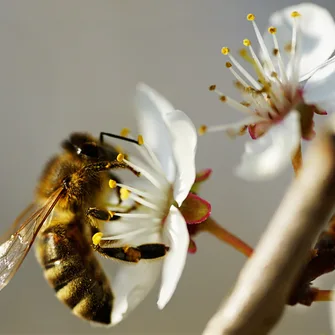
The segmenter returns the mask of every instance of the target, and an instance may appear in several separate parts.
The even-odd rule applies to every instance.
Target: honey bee
[[[112,169],[121,168],[130,170],[137,175],[140,175],[124,163],[116,161],[118,153],[114,147],[104,142],[104,135],[137,143],[135,140],[107,133],[101,133],[98,140],[87,133],[73,133],[62,144],[63,152],[55,156],[47,163],[41,176],[36,191],[35,201],[23,211],[14,223],[9,234],[3,235],[0,247],[0,290],[6,286],[18,269],[36,238],[36,256],[43,269],[46,279],[56,292],[56,297],[70,307],[75,315],[88,321],[104,325],[110,325],[114,296],[110,283],[95,255],[95,251],[108,258],[129,262],[137,262],[141,259],[152,259],[164,257],[168,249],[164,244],[146,244],[138,246],[123,246],[113,247],[113,243],[106,243],[102,246],[92,244],[92,238],[99,230],[99,220],[110,221],[117,219],[111,216],[105,205],[111,190],[108,186],[109,178],[118,179],[110,173]]]

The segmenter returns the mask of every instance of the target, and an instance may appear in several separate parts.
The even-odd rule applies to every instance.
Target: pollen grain
[[[98,245],[100,243],[102,236],[103,238],[103,233],[101,232],[97,232],[99,233],[94,234],[92,238],[92,241],[94,245]]]

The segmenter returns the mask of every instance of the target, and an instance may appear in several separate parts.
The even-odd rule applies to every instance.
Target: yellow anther
[[[130,131],[130,129],[128,128],[123,128],[120,133],[121,136],[126,137],[129,135]]]
[[[234,81],[234,84],[236,88],[240,90],[244,90],[245,88],[243,84],[239,81]]]
[[[232,67],[232,63],[228,62],[226,62],[226,66],[227,68],[231,68]]]
[[[120,153],[119,153],[117,157],[117,161],[120,162],[122,162],[124,159],[124,154]]]
[[[254,21],[255,19],[255,15],[251,13],[249,13],[246,18],[247,18],[248,21]]]
[[[277,28],[272,26],[268,28],[268,32],[271,34],[275,34],[277,32]]]
[[[216,89],[216,85],[210,85],[209,88],[210,91],[214,91]]]
[[[222,95],[220,97],[220,101],[225,102],[227,100],[226,96]]]
[[[250,40],[249,39],[245,39],[244,38],[243,43],[245,46],[250,46],[251,44]]]
[[[198,132],[199,135],[204,135],[205,134],[207,130],[207,126],[205,125],[203,125],[199,127]]]
[[[115,180],[111,179],[109,181],[109,187],[112,189],[116,188],[117,184],[117,182]]]
[[[241,102],[240,103],[240,104],[246,107],[250,107],[251,104],[249,102],[243,101]]]
[[[224,55],[228,55],[230,51],[231,50],[227,47],[224,47],[221,49],[221,53]]]
[[[271,77],[276,78],[278,77],[278,74],[277,73],[273,71],[272,73],[271,71]]]
[[[138,143],[139,145],[143,145],[144,143],[143,136],[142,135],[138,135]]]
[[[274,48],[272,52],[274,56],[277,56],[279,54],[279,50],[275,48]]]
[[[92,241],[94,245],[98,245],[100,243],[102,236],[103,238],[103,233],[99,232],[95,234],[94,234],[92,238]]]
[[[126,200],[128,199],[130,194],[129,190],[125,188],[121,188],[120,191],[120,197],[122,201]]]
[[[296,17],[300,17],[301,15],[298,11],[294,11],[291,13],[291,17],[296,18]]]

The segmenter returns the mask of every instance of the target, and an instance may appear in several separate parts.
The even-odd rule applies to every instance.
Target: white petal
[[[112,326],[123,320],[131,311],[137,307],[140,302],[144,299],[153,287],[160,274],[162,260],[151,261],[147,262],[141,260],[138,264],[129,264],[125,263],[121,264],[116,276],[112,284],[112,289],[115,297],[112,314]]]
[[[315,72],[312,76],[306,83],[303,90],[304,99],[307,104],[312,104],[317,106],[322,109],[330,112],[335,110],[335,89],[334,91],[335,84],[335,62],[333,62]]]
[[[298,148],[301,139],[300,128],[299,115],[297,111],[291,111],[289,115],[280,123],[270,128],[268,132],[256,140],[245,143],[245,150],[240,163],[236,170],[236,175],[246,180],[252,181],[269,179],[273,177],[283,170],[290,161],[292,156]]]
[[[164,260],[163,266],[161,287],[157,304],[160,309],[164,308],[171,298],[179,281],[185,265],[189,243],[189,234],[185,220],[182,215],[176,207],[171,206],[169,215],[166,220],[164,228],[164,234],[169,241],[170,250]]]
[[[287,7],[280,11],[274,13],[269,20],[271,26],[274,26],[278,29],[276,34],[278,41],[281,54],[286,64],[288,60],[287,53],[284,49],[284,46],[291,42],[292,36],[292,27],[294,20],[291,16],[292,11],[297,11],[302,15],[296,19],[299,25],[298,44],[298,51],[301,58],[300,67],[300,76],[302,76],[321,64],[329,58],[335,49],[335,23],[330,13],[324,8],[312,3],[304,3],[298,5]],[[274,46],[272,40],[272,36],[266,31],[264,38],[269,51],[273,50]]]
[[[115,300],[114,301],[112,315],[112,324],[114,325],[118,323],[134,309],[138,306],[138,305],[147,295],[153,287],[160,274],[163,260],[158,258],[158,260],[146,261],[141,260],[138,264],[129,264],[124,262],[120,263],[118,270],[114,279],[112,282],[112,288]],[[138,236],[136,239],[136,245],[147,243],[162,243],[161,233],[156,233],[154,234],[148,234],[148,236]]]
[[[195,158],[197,143],[197,131],[194,125],[188,116],[182,111],[177,110],[165,115],[165,120],[167,123],[173,139],[173,151],[175,158],[177,168],[177,172],[174,187],[174,198],[178,204],[180,206],[188,194],[194,182],[196,173],[195,162]]]
[[[142,83],[137,85],[137,90],[135,99],[136,115],[139,131],[143,137],[145,142],[154,152],[162,166],[167,178],[170,182],[174,181],[176,171],[173,153],[172,140],[171,135],[165,122],[163,116],[166,114],[174,111],[173,106],[162,96],[157,92],[148,86]]]

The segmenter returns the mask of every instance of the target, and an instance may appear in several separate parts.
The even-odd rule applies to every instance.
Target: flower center
[[[121,204],[108,204],[111,217],[117,220],[124,225],[124,231],[113,234],[99,235],[98,240],[117,240],[134,237],[140,235],[160,232],[164,222],[174,201],[172,186],[167,180],[161,166],[155,154],[150,147],[146,145],[141,135],[139,135],[137,141],[137,147],[143,159],[142,160],[136,157],[127,158],[121,153],[117,156],[117,160],[126,164],[139,174],[140,179],[135,181],[133,185],[115,182],[112,178],[109,182],[109,187],[114,190],[119,189],[119,193]],[[108,225],[112,225],[116,221],[105,222]],[[125,133],[125,131],[121,131],[121,135]]]
[[[222,47],[221,53],[230,59],[226,63],[226,67],[231,73],[235,79],[234,83],[236,88],[239,90],[243,98],[240,102],[229,97],[217,89],[216,85],[211,85],[208,89],[219,95],[220,101],[249,116],[249,123],[241,124],[238,131],[233,132],[232,135],[236,135],[243,134],[248,126],[259,122],[274,123],[281,121],[288,113],[303,102],[302,92],[299,87],[299,67],[300,55],[296,48],[300,38],[299,13],[295,11],[290,14],[293,22],[291,41],[284,46],[280,46],[276,36],[277,32],[277,28],[272,26],[268,28],[268,33],[272,35],[273,47],[272,51],[268,49],[255,21],[255,14],[247,14],[247,20],[252,24],[260,49],[260,57],[257,56],[249,39],[244,39],[242,44],[246,47],[238,52],[242,59],[251,65],[255,72],[256,78],[247,71],[236,58],[232,55],[228,47]],[[212,132],[225,130],[229,132],[227,125],[220,125],[211,127],[201,126],[198,133],[202,134],[208,131]],[[281,53],[286,52],[289,60],[285,63]]]

